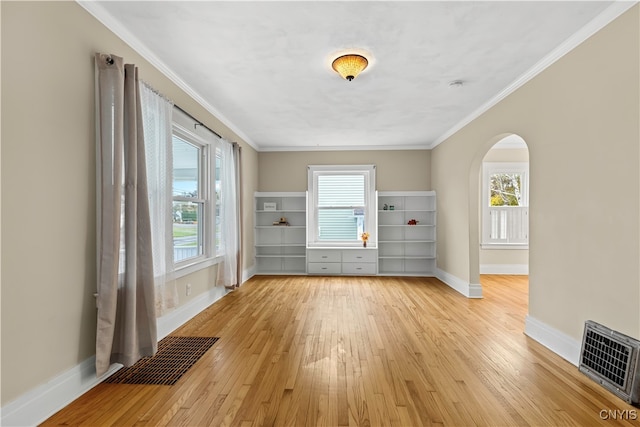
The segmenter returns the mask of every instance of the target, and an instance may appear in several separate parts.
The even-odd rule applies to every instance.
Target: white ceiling
[[[430,148],[547,65],[586,36],[611,20],[618,3],[594,1],[496,1],[444,1],[372,1],[281,1],[213,1],[112,1],[108,2],[79,2],[88,10],[164,72],[255,148],[262,151],[325,149],[389,149]],[[359,77],[348,83],[331,69],[331,60],[351,49],[365,53],[371,64]],[[463,87],[449,87],[452,80],[463,80]]]

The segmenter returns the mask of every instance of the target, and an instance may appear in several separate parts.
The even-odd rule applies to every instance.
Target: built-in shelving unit
[[[396,192],[378,192],[378,274],[385,275],[435,276],[436,258],[436,196],[434,191],[398,191]],[[414,225],[411,220],[416,220]]]
[[[306,192],[256,192],[254,196],[255,210],[255,250],[257,274],[306,274]]]

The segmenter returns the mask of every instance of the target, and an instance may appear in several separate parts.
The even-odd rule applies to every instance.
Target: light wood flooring
[[[263,425],[294,426],[548,426],[639,425],[632,417],[639,412],[579,372],[577,368],[523,334],[527,305],[528,285],[526,276],[482,276],[484,299],[470,300],[433,278],[256,276],[197,316],[172,334],[186,336],[217,336],[221,339],[173,386],[100,384],[46,421],[43,425],[109,425],[254,426]],[[625,416],[602,420],[609,411],[627,411]]]

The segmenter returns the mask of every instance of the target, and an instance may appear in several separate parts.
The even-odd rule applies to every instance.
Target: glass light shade
[[[355,54],[350,54],[337,57],[332,64],[333,69],[344,78],[350,81],[354,79],[361,72],[368,66],[368,60],[363,56]]]

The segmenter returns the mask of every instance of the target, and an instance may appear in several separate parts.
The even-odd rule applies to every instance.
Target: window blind
[[[352,175],[324,175],[318,176],[317,186],[318,204],[318,240],[351,241],[358,240],[364,221],[365,193],[365,178],[362,174]]]

